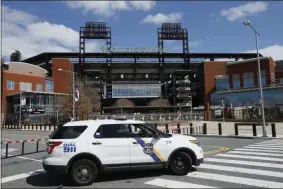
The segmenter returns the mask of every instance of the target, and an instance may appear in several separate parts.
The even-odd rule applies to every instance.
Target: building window
[[[265,86],[266,84],[266,71],[261,71],[261,78],[262,86]],[[259,82],[259,76],[258,79],[258,87],[260,83]]]
[[[229,85],[229,77],[225,75],[219,75],[215,77],[216,79],[216,91],[224,91],[229,90],[230,86]]]
[[[233,75],[232,75],[233,89],[239,89],[240,87],[240,75],[239,74],[235,74]]]
[[[32,91],[32,83],[24,82],[20,82],[20,91]]]
[[[45,88],[46,92],[50,92],[53,93],[54,91],[54,81],[50,80],[45,80]]]
[[[42,86],[42,84],[36,84],[36,91],[41,92],[43,91]]]
[[[132,98],[151,97],[159,97],[161,94],[161,84],[113,84],[112,87],[112,98]]]
[[[14,85],[15,85],[14,81],[9,81],[11,80],[7,81],[7,90],[14,90]]]
[[[254,87],[254,73],[252,72],[247,72],[249,73],[244,73],[243,76],[243,80],[244,88],[247,88]]]

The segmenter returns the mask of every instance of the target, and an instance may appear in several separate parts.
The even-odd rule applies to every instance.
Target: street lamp
[[[60,67],[58,70],[59,71],[67,72],[72,74],[72,84],[73,98],[72,97],[73,101],[73,105],[72,103],[73,107],[72,109],[73,119],[75,119],[75,88],[74,75],[78,73],[76,73],[71,71],[61,69]],[[73,65],[73,69],[74,71],[74,67]]]
[[[255,33],[256,39],[256,46],[257,54],[258,70],[259,80],[259,84],[261,99],[260,98],[261,104],[261,113],[262,117],[263,125],[262,124],[263,137],[267,137],[265,126],[265,121],[264,104],[263,92],[262,88],[261,73],[260,62],[259,57],[258,42],[258,38],[259,34],[251,24],[252,23],[248,20],[247,20],[242,23],[245,25],[246,25],[250,26]]]

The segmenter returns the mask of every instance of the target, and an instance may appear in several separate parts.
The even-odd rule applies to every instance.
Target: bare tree
[[[76,115],[82,120],[87,119],[89,114],[96,111],[100,110],[100,96],[98,87],[94,87],[81,82],[81,84],[78,88],[79,92],[79,99],[76,103],[75,105]],[[74,95],[70,94],[69,95],[63,96],[60,101],[60,109],[65,113],[72,115],[72,111],[73,105],[72,107],[73,100],[73,96]]]
[[[11,54],[10,59],[11,62],[17,62],[21,61],[22,56],[20,52],[20,51],[17,50]]]

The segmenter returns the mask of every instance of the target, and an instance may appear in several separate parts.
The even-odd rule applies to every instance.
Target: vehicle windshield
[[[163,132],[152,126],[146,124],[142,124],[142,126],[146,127],[146,128],[155,132],[158,134],[164,136],[162,135],[166,135],[167,134]]]

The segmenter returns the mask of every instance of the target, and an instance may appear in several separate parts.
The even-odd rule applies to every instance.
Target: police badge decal
[[[151,143],[146,143],[144,144],[144,148],[143,152],[146,154],[151,155],[153,152],[153,144]]]

